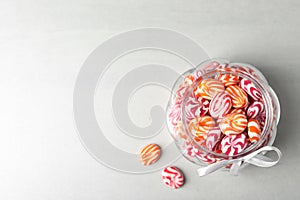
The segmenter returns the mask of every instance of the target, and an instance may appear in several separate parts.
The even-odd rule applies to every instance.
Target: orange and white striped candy
[[[242,108],[246,107],[248,103],[248,99],[247,94],[244,90],[239,87],[235,85],[231,85],[226,88],[225,92],[231,96],[232,100],[232,106],[235,108]]]
[[[219,126],[221,130],[225,135],[229,135],[238,134],[243,132],[247,126],[247,119],[246,115],[242,114],[232,113],[230,114],[228,114],[220,121]]]
[[[248,124],[248,133],[249,139],[251,143],[258,142],[260,138],[261,132],[260,125],[258,121],[259,120],[253,119],[249,119]]]
[[[139,160],[142,164],[146,166],[155,163],[160,157],[161,153],[161,149],[159,145],[155,144],[149,144],[145,146],[144,146],[139,153]]]
[[[232,74],[221,74],[221,76],[220,74],[218,78],[227,88],[227,86],[234,85],[238,84],[240,80],[239,78],[240,77]]]
[[[197,141],[204,140],[207,138],[207,135],[210,129],[212,129],[215,125],[215,121],[212,117],[208,116],[204,116],[202,117],[196,118],[189,122],[189,128],[191,132],[197,139],[196,139]]]
[[[242,109],[233,109],[228,113],[232,114],[231,113],[241,114],[245,115],[246,114],[244,110]]]
[[[211,78],[203,80],[197,87],[196,87],[194,92],[196,97],[201,97],[206,99],[211,100],[216,93],[219,93],[224,91],[225,90],[224,85],[221,81],[214,79]]]

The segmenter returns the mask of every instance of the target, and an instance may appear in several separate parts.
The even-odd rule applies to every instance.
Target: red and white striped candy
[[[193,158],[195,157],[199,159],[204,162],[212,164],[210,163],[212,163],[216,162],[216,158],[212,155],[207,153],[201,152],[200,152],[198,148],[197,148],[190,142],[186,142],[184,145],[185,152],[187,156]]]
[[[219,127],[215,127],[211,129],[208,133],[206,141],[206,148],[210,150],[213,150],[216,144],[217,144],[221,137],[222,133]]]
[[[252,102],[254,103],[250,104],[247,110],[247,117],[250,118],[255,118],[261,113],[264,111],[264,104],[262,102],[256,101],[257,102]]]
[[[156,144],[149,144],[144,147],[143,147],[139,153],[139,159],[142,164],[146,166],[146,165],[150,165],[154,163],[159,159],[161,154],[161,150],[159,146]]]
[[[239,84],[242,89],[247,92],[249,96],[250,96],[255,100],[257,101],[258,100],[262,99],[262,95],[261,93],[251,81],[247,79],[243,78],[240,82],[240,84]]]
[[[183,98],[185,94],[188,90],[188,87],[183,85],[180,85],[177,91],[176,90],[176,95],[175,100],[180,103],[181,103]]]
[[[208,112],[209,108],[209,101],[205,99],[200,97],[198,98],[195,97],[194,93],[190,93],[192,94],[188,97],[186,104],[185,102],[185,115],[187,123],[196,118],[202,117],[203,116]]]
[[[214,96],[209,105],[209,112],[212,117],[217,118],[221,118],[225,116],[230,110],[232,106],[232,101],[230,95],[224,92],[220,93],[218,93]]]
[[[164,168],[162,171],[162,178],[164,183],[168,186],[174,189],[180,188],[184,183],[184,177],[182,173],[178,168],[173,166],[171,166]]]
[[[235,85],[230,85],[232,86],[227,87],[225,91],[225,92],[231,96],[232,100],[232,106],[235,108],[242,108],[246,107],[248,103],[248,99],[247,95],[245,91],[239,87]]]
[[[201,82],[195,89],[194,94],[195,92],[196,97],[202,97],[206,99],[211,100],[216,93],[218,93],[223,92],[225,88],[224,89],[224,84],[218,80],[210,78],[202,81]]]
[[[180,123],[181,119],[181,107],[179,102],[175,102],[174,104],[169,107],[167,116],[168,118],[167,123],[168,121],[168,125],[171,130],[175,130],[173,129],[176,128],[179,121]]]
[[[193,119],[189,124],[189,128],[192,134],[197,137],[198,140],[202,139],[205,140],[210,129],[212,129],[215,125],[215,121],[212,117],[208,116],[204,116],[202,117]]]
[[[237,84],[240,81],[239,76],[238,76],[231,74],[221,74],[221,76],[220,74],[218,78],[226,87],[228,86]]]
[[[185,86],[189,86],[192,85],[195,80],[195,76],[194,78],[193,74],[189,74],[191,75],[187,75],[184,79],[184,84]]]
[[[232,113],[227,115],[220,121],[219,126],[223,134],[224,133],[226,135],[238,134],[243,132],[247,126],[247,119],[245,115],[241,114]]]
[[[249,119],[248,124],[248,133],[249,139],[251,143],[258,142],[260,138],[261,132],[260,125],[258,121],[259,120],[253,119]]]
[[[247,146],[247,139],[245,135],[246,134],[238,134],[236,135],[232,135],[226,136],[222,139],[221,144],[221,149],[223,153],[229,156],[233,156],[238,154],[242,152]]]

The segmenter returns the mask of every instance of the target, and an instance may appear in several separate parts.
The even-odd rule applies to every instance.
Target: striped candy
[[[249,139],[251,143],[258,142],[260,138],[261,132],[260,125],[258,121],[259,120],[253,119],[249,119],[248,124],[248,133]]]
[[[178,90],[176,92],[176,102],[179,102],[179,104],[182,100],[184,96],[188,89],[189,88],[183,85],[182,85],[180,86],[179,86]]]
[[[171,166],[164,168],[162,171],[162,178],[164,183],[168,186],[174,189],[180,188],[184,183],[184,177],[182,173],[178,168],[173,166]]]
[[[230,95],[225,93],[226,92],[221,92],[223,93],[218,93],[214,96],[209,105],[209,112],[212,117],[217,118],[221,118],[225,116],[230,110],[232,106],[232,101]]]
[[[178,122],[182,121],[181,120],[181,113],[180,111],[181,107],[179,102],[175,102],[172,106],[169,107],[167,116],[168,120],[167,120],[169,128],[172,130],[174,130],[177,126]]]
[[[262,95],[261,93],[250,80],[243,78],[240,82],[239,86],[245,91],[247,92],[249,96],[250,96],[255,100],[257,101],[258,100],[262,99]]]
[[[248,102],[248,100],[247,95],[245,91],[239,87],[235,85],[230,85],[232,86],[227,87],[225,91],[225,92],[231,96],[232,100],[232,106],[235,108],[243,108],[247,106]]]
[[[216,162],[216,158],[212,155],[204,152],[200,152],[198,148],[194,146],[191,142],[186,142],[183,147],[185,150],[186,157],[187,156],[193,158],[195,157],[199,159],[204,162],[212,164],[210,163],[212,163]]]
[[[220,74],[218,78],[226,87],[228,86],[237,84],[240,81],[239,76],[238,76],[231,74],[221,74],[221,76]]]
[[[185,86],[189,86],[192,85],[195,80],[195,76],[194,78],[193,74],[189,74],[191,75],[187,75],[184,79],[184,84]]]
[[[262,102],[256,101],[257,102],[253,102],[252,105],[251,103],[247,109],[247,117],[250,118],[255,118],[261,113],[264,111],[264,104]]]
[[[156,144],[149,144],[142,148],[139,154],[139,159],[142,164],[146,166],[155,163],[160,157],[161,151],[160,147]]]
[[[247,119],[245,115],[241,114],[232,113],[227,115],[220,121],[219,126],[223,134],[224,133],[226,135],[238,134],[243,132],[247,126]]]
[[[228,113],[232,114],[231,113],[241,114],[245,115],[245,111],[242,109],[233,109]]]
[[[211,129],[208,133],[206,141],[206,148],[210,150],[213,150],[215,146],[218,142],[220,139],[222,134],[221,131],[219,127],[215,127]]]
[[[229,156],[233,156],[238,154],[242,152],[247,146],[247,139],[245,135],[246,134],[238,134],[236,135],[232,135],[226,136],[222,139],[221,144],[221,149],[223,153]]]
[[[211,100],[216,93],[223,92],[225,88],[224,89],[224,84],[218,80],[213,79],[209,78],[204,80],[196,87],[194,92],[197,98],[198,97],[202,97],[206,99]]]
[[[208,112],[209,108],[209,101],[205,99],[200,97],[198,98],[196,98],[194,93],[190,93],[192,94],[188,97],[186,104],[185,102],[185,114],[187,123],[196,118],[198,118],[205,115]]]
[[[192,134],[197,137],[196,140],[205,140],[210,129],[214,127],[215,125],[215,121],[212,117],[208,116],[204,116],[202,117],[193,119],[189,124],[189,128]]]

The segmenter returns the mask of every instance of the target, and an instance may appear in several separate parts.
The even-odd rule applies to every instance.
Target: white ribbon
[[[225,160],[215,163],[214,163],[202,168],[199,168],[197,171],[199,176],[204,176],[211,173],[216,171],[230,164],[232,164],[231,168],[230,169],[230,173],[233,175],[237,175],[242,162],[251,164],[260,167],[271,167],[277,164],[282,156],[281,152],[278,148],[271,146],[265,146],[243,157],[237,159]],[[269,151],[274,151],[276,152],[278,157],[275,161],[270,158],[259,154],[263,152],[267,152]]]

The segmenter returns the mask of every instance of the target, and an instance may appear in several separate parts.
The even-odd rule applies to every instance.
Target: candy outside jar
[[[167,122],[169,130],[183,156],[190,161],[204,167],[197,170],[200,176],[208,174],[221,168],[229,168],[232,173],[236,174],[239,168],[249,163],[261,167],[269,167],[275,165],[280,159],[281,153],[277,148],[272,146],[276,136],[277,127],[280,117],[280,107],[278,99],[275,93],[261,72],[255,67],[251,65],[242,63],[231,63],[225,60],[219,59],[214,59],[203,62],[195,68],[189,70],[180,76],[174,85],[167,109]],[[266,151],[274,151],[278,154],[278,158],[275,162],[264,156]]]

